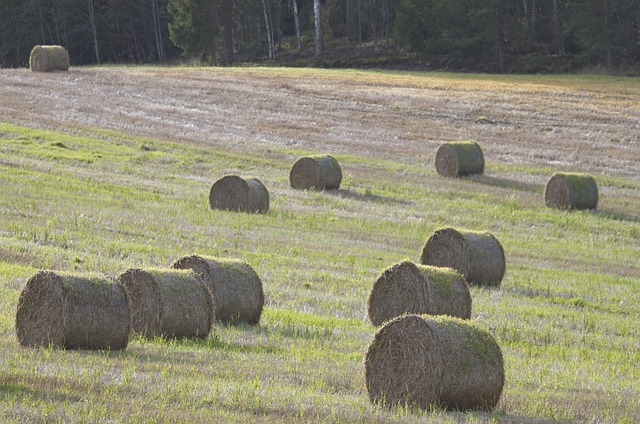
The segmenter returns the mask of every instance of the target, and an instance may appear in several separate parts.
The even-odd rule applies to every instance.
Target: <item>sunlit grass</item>
[[[296,156],[313,152],[274,147],[266,154],[252,147],[208,147],[137,137],[112,131],[68,128],[48,132],[0,123],[0,420],[7,422],[41,421],[120,422],[294,422],[541,422],[635,422],[640,420],[640,390],[637,386],[640,357],[640,268],[638,264],[640,192],[639,180],[613,176],[597,179],[604,197],[598,212],[556,211],[544,207],[541,191],[551,168],[520,165],[489,164],[486,176],[451,180],[438,177],[430,166],[351,155],[337,155],[346,178],[338,192],[297,192],[288,187],[288,172]],[[391,264],[406,259],[417,261],[424,242],[434,230],[445,226],[491,231],[502,242],[507,258],[507,273],[500,289],[472,288],[473,317],[492,331],[504,353],[507,382],[499,408],[491,414],[383,409],[369,403],[364,383],[362,358],[376,329],[365,321],[365,301],[376,277]],[[14,318],[18,296],[28,277],[40,269],[95,271],[114,276],[131,267],[166,267],[181,256],[194,253],[239,258],[249,263],[264,281],[266,306],[260,326],[217,326],[206,341],[133,340],[123,352],[93,352],[21,348],[16,342]],[[252,215],[208,210],[208,189],[216,179],[230,172],[257,176],[270,191],[271,208],[267,214]]]

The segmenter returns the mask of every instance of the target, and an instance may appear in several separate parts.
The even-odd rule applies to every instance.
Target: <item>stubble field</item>
[[[249,422],[545,422],[640,422],[640,136],[640,85],[638,79],[588,76],[497,76],[255,68],[72,67],[67,73],[37,74],[24,70],[0,70],[0,419],[9,422]],[[500,289],[472,288],[473,318],[495,335],[505,357],[506,385],[500,402],[493,414],[383,409],[369,403],[364,383],[362,359],[376,329],[364,320],[366,297],[379,273],[403,259],[418,260],[422,246],[433,231],[446,226],[491,231],[504,246],[508,270]],[[249,263],[263,280],[267,300],[260,326],[217,326],[206,341],[133,340],[124,352],[94,352],[20,348],[15,337],[15,313],[18,296],[27,279],[40,269],[91,271],[115,276],[132,267],[165,267],[181,256],[196,253],[239,258]],[[231,173],[258,177],[270,191],[271,205],[268,214],[254,215],[208,210],[207,193],[214,180]],[[554,211],[543,206],[544,183],[556,171],[588,172],[596,177],[601,194],[598,211]],[[288,172],[298,156],[326,152],[338,158],[345,176],[340,191],[306,192],[289,189]],[[432,162],[439,143],[452,140],[475,140],[482,146],[487,164],[484,175],[460,179],[438,177]]]

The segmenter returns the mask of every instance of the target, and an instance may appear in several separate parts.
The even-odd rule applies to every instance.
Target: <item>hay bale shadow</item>
[[[368,190],[364,193],[360,193],[346,189],[337,189],[335,190],[326,190],[325,193],[330,194],[337,197],[351,199],[363,202],[386,203],[400,204],[407,205],[414,204],[411,201],[402,199],[397,199],[390,197],[377,195],[370,192]]]
[[[544,189],[544,185],[523,182],[505,178],[495,177],[484,175],[472,175],[461,178],[482,184],[491,186],[516,190],[533,193],[542,193]]]
[[[635,223],[640,222],[640,216],[631,214],[624,212],[620,212],[605,210],[593,210],[592,213],[614,220],[620,221],[633,222]]]

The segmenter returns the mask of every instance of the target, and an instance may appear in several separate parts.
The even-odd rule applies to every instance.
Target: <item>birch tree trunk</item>
[[[293,8],[294,20],[295,29],[296,35],[296,44],[297,50],[299,53],[302,49],[302,47],[300,29],[299,17],[298,13],[297,0],[291,0]]]
[[[160,62],[164,62],[166,57],[165,58],[164,46],[162,38],[161,22],[160,15],[160,8],[157,0],[151,0],[152,11],[152,15],[154,28],[154,35],[158,59]]]
[[[99,47],[98,45],[97,26],[95,14],[95,8],[93,0],[87,0],[88,4],[89,21],[93,42],[95,56],[97,65],[100,64]]]
[[[560,16],[560,9],[559,0],[553,0],[553,17],[552,21],[553,31],[553,37],[556,53],[560,56],[565,56],[566,52],[565,51],[564,42],[562,32],[562,26]]]
[[[275,44],[273,38],[272,26],[269,17],[266,0],[262,0],[263,9],[265,21],[267,35],[268,49],[268,56],[270,60],[275,60]]]
[[[315,47],[316,49],[315,56],[318,63],[321,59],[323,46],[322,45],[322,31],[321,27],[320,4],[320,0],[314,0],[314,12],[315,34]]]

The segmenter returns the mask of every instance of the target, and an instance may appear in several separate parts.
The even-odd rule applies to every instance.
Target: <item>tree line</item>
[[[318,63],[333,54],[337,45],[358,48],[374,44],[390,52],[410,52],[421,57],[435,58],[452,66],[506,72],[534,69],[558,71],[599,66],[610,70],[636,70],[640,62],[640,0],[0,0],[0,67],[26,67],[31,47],[40,44],[60,44],[67,48],[73,65],[109,63],[162,63],[187,57],[209,64],[281,60],[286,57],[315,57]],[[544,63],[555,67],[546,69]]]

